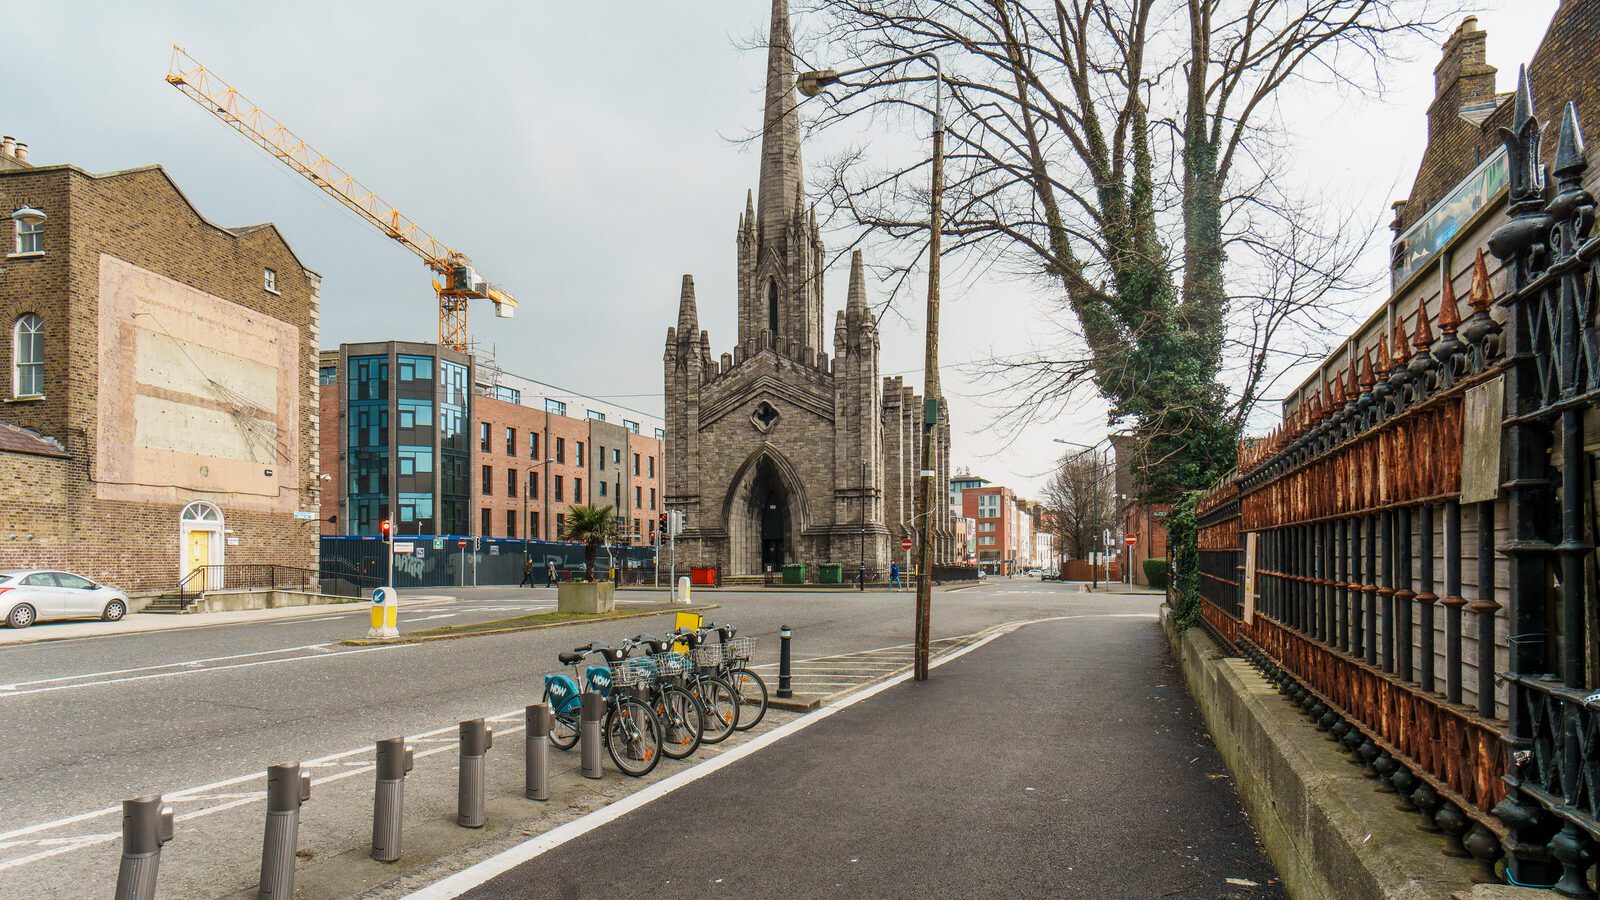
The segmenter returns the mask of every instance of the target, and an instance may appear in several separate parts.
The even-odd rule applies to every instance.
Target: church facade
[[[685,529],[676,540],[679,564],[716,567],[726,576],[756,576],[792,563],[805,564],[812,579],[821,563],[844,564],[847,581],[864,564],[870,579],[882,580],[892,559],[908,566],[900,541],[915,534],[914,512],[923,439],[931,440],[934,483],[932,521],[936,563],[948,562],[955,551],[949,497],[949,424],[942,400],[937,425],[925,429],[923,400],[898,377],[881,378],[879,328],[868,303],[861,254],[852,255],[847,303],[834,315],[831,349],[827,342],[823,276],[826,258],[813,207],[806,205],[787,2],[773,0],[758,193],[748,199],[737,230],[737,343],[714,359],[709,334],[700,329],[693,278],[683,277],[677,323],[667,331],[664,360],[666,401],[665,504],[685,514]]]

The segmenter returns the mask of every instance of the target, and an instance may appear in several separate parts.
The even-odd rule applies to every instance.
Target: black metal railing
[[[185,610],[207,592],[227,590],[284,590],[344,597],[358,597],[377,584],[354,573],[342,576],[315,569],[273,564],[222,564],[199,566],[189,572],[176,584],[176,595]]]

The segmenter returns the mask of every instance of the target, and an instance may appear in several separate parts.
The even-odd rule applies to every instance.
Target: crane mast
[[[483,280],[466,255],[449,247],[328,158],[175,44],[166,81],[186,96],[422,259],[440,277],[432,282],[439,301],[439,344],[464,352],[468,344],[468,300],[487,299],[494,304],[497,317],[512,317],[518,304],[516,298]]]

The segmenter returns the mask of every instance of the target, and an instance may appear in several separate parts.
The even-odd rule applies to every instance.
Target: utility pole
[[[932,520],[934,483],[932,444],[939,406],[939,366],[938,362],[941,246],[945,124],[942,109],[942,73],[936,70],[936,107],[933,124],[933,147],[928,288],[926,323],[924,384],[926,393],[920,466],[920,511],[930,518],[923,523],[919,533],[919,567],[917,592],[914,661],[914,681],[928,680],[930,649],[932,569],[933,565]]]
[[[867,497],[867,462],[864,458],[861,463],[860,525],[860,558],[858,574],[858,591],[864,591],[866,574],[865,565],[865,557]]]

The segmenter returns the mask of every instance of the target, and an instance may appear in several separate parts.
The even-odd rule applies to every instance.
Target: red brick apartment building
[[[1002,486],[985,485],[974,487],[968,487],[961,491],[962,516],[976,521],[976,540],[977,562],[984,570],[996,575],[1010,575],[1017,571],[1019,555],[1018,505],[1013,490]]]

